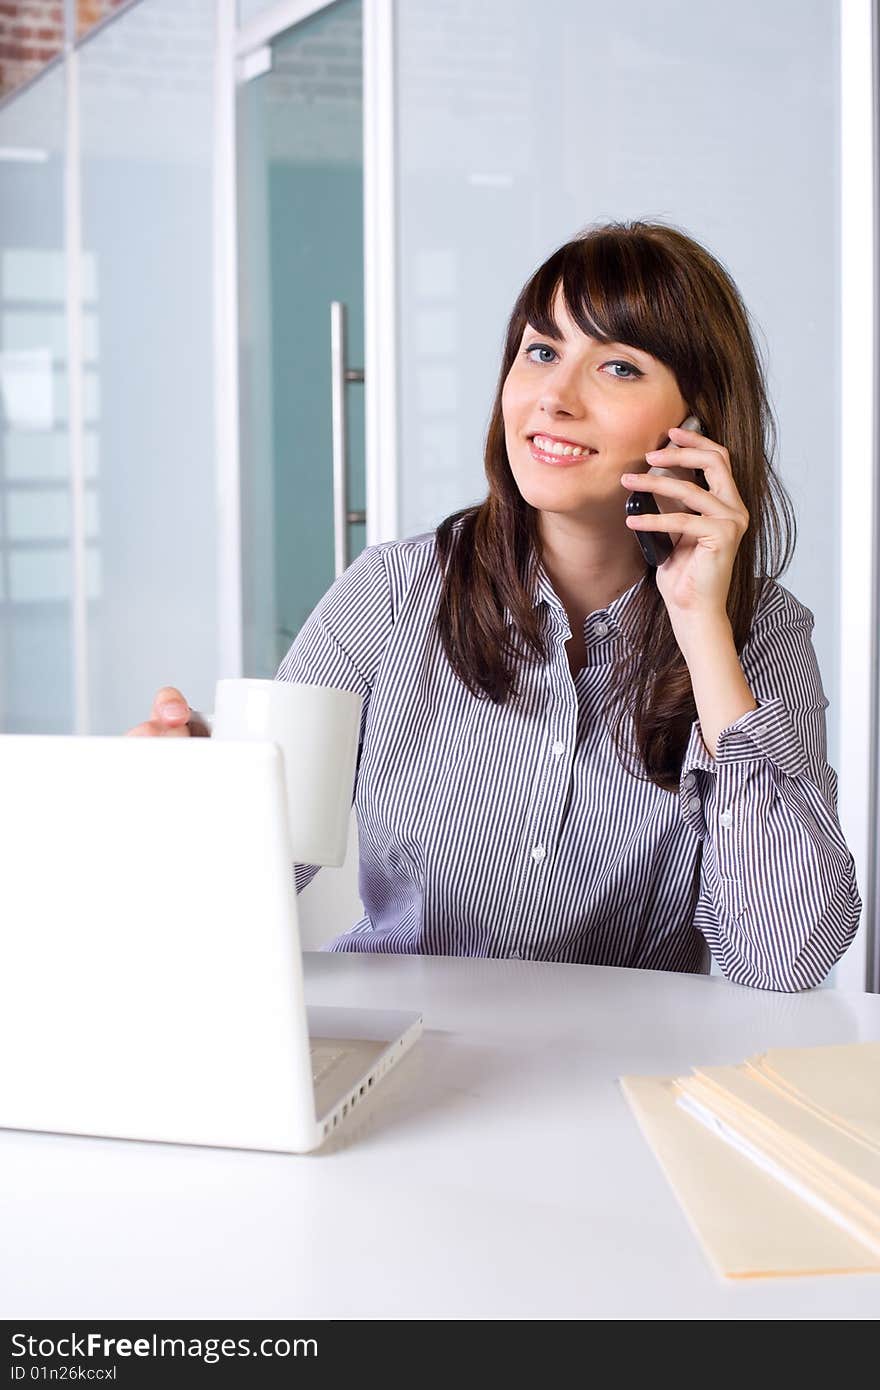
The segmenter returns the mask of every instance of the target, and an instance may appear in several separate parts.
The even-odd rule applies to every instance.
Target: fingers
[[[149,737],[189,737],[191,732],[187,721],[193,713],[182,693],[176,687],[163,687],[157,693],[154,699],[150,719],[128,731],[128,736]]]
[[[692,514],[714,517],[727,517],[730,513],[730,506],[716,495],[703,489],[693,478],[681,479],[672,476],[673,469],[658,472],[622,475],[621,484],[626,490],[653,493],[660,512],[669,512],[683,503]],[[687,506],[690,501],[695,501],[696,506]]]
[[[672,468],[698,469],[704,474],[707,491],[733,508],[744,507],[733,476],[729,453],[726,448],[692,432],[675,429],[675,433],[681,435],[685,448],[672,442],[665,449],[647,452],[644,457],[653,466],[670,472]],[[700,439],[700,444],[708,447],[690,447],[692,439]]]
[[[191,711],[187,701],[183,695],[176,687],[163,687],[156,694],[151,712],[151,721],[157,721],[169,729],[178,728],[185,725]]]
[[[715,543],[708,548],[716,549],[727,542],[727,534],[723,529],[726,522],[733,528],[730,534],[736,537],[737,546],[740,538],[746,527],[734,517],[715,517],[686,513],[669,512],[661,514],[648,514],[627,516],[624,521],[629,528],[644,531],[669,531],[673,525],[683,534],[692,536],[702,541],[706,546],[712,538]]]
[[[152,737],[190,737],[190,728],[185,724],[172,727],[159,720],[151,720],[143,723],[127,731],[127,736]]]

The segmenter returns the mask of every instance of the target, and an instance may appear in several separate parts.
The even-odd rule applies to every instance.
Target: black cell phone
[[[647,564],[653,567],[657,567],[668,559],[674,547],[668,534],[661,532],[647,532],[635,531],[636,536]],[[660,514],[660,509],[653,493],[631,492],[626,503],[626,515]],[[702,427],[696,416],[690,415],[682,423],[681,428],[701,431]],[[702,470],[693,470],[693,481],[708,491],[709,485]],[[667,435],[663,448],[671,441]],[[658,471],[655,466],[650,472]]]

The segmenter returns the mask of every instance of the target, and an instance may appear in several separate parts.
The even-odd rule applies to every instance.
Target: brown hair
[[[516,357],[527,322],[540,332],[559,332],[550,312],[560,285],[569,313],[584,333],[602,341],[626,343],[644,350],[669,367],[705,435],[726,444],[736,485],[751,519],[734,561],[727,609],[738,654],[749,634],[765,577],[776,578],[787,568],[794,549],[796,526],[792,502],[772,468],[777,433],[747,310],[729,273],[705,248],[674,226],[638,221],[597,224],[556,250],[523,287],[510,316],[498,385],[487,435],[484,462],[490,492],[483,502],[449,515],[436,529],[436,552],[445,573],[435,622],[448,660],[461,681],[476,695],[499,704],[518,697],[516,670],[522,660],[547,661],[548,652],[534,598],[541,549],[536,510],[521,496],[509,465],[501,404],[503,384]],[[632,716],[636,748],[647,777],[666,790],[677,791],[684,752],[696,709],[688,667],[677,642],[652,567],[646,566],[646,579],[627,614],[629,650],[615,662],[605,714],[616,708],[614,739],[621,754],[620,728],[627,710]],[[514,618],[512,629],[505,623],[505,606]]]

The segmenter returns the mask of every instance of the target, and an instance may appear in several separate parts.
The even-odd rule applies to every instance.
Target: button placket
[[[706,833],[701,796],[696,776],[692,770],[682,777],[680,787],[680,802],[683,819],[690,829],[702,839]]]
[[[547,835],[553,833],[550,828],[555,816],[555,803],[560,794],[560,778],[563,771],[561,760],[564,754],[568,751],[569,745],[564,738],[556,737],[550,747],[550,758],[545,785],[548,801],[542,818],[546,827],[543,837],[534,841],[531,851],[531,861],[537,866],[548,856],[545,842]],[[573,713],[575,732],[572,737],[576,739],[577,705]],[[537,834],[541,834],[540,827]]]
[[[570,770],[563,755],[574,747],[577,738],[578,700],[573,687],[567,681],[553,700],[545,708],[549,737],[544,747],[541,770],[529,808],[528,825],[518,871],[505,918],[503,938],[507,944],[522,937],[522,922],[532,923],[540,918],[540,909],[549,881],[548,872],[541,869],[555,842],[558,826],[567,797]],[[560,641],[558,659],[567,665],[564,648]],[[566,626],[565,638],[572,635]],[[559,638],[563,635],[557,626]]]
[[[548,777],[545,785],[550,796],[551,792],[555,803],[561,793],[560,781],[563,770],[561,760],[569,749],[569,744],[565,739],[557,737],[553,741],[550,748],[550,760]],[[544,842],[549,834],[556,835],[553,827],[558,819],[558,803],[545,806],[544,824],[548,827],[542,839],[535,841],[531,851],[531,860],[537,865],[545,859],[547,852]],[[570,737],[573,744],[576,740],[578,707],[573,711],[574,731]],[[565,783],[567,789],[567,777]]]

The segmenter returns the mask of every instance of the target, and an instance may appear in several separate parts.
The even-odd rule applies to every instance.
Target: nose
[[[539,407],[551,417],[564,416],[576,418],[583,414],[583,404],[580,399],[576,384],[574,371],[566,372],[560,363],[553,372],[546,375],[542,383],[542,391],[539,398]]]

